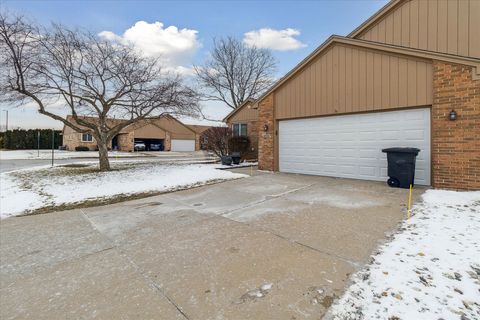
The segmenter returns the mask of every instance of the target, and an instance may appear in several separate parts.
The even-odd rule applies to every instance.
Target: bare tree
[[[230,129],[227,127],[212,127],[208,129],[203,133],[205,144],[206,150],[210,151],[219,157],[224,156],[228,154],[228,145],[229,139],[232,135]]]
[[[228,36],[227,38],[214,41],[214,46],[211,52],[210,57],[203,65],[194,67],[199,84],[205,90],[204,97],[208,100],[220,101],[227,104],[230,108],[235,109],[249,98],[254,98],[267,89],[273,84],[273,75],[276,69],[276,62],[270,50],[253,47],[249,47],[239,40]]]
[[[198,111],[198,98],[196,92],[182,84],[180,77],[163,72],[158,59],[145,58],[132,47],[100,40],[97,36],[87,32],[69,29],[60,25],[54,25],[49,28],[40,28],[21,17],[0,13],[0,92],[3,101],[22,105],[32,101],[38,108],[39,113],[48,116],[81,133],[90,133],[98,143],[100,171],[109,170],[108,144],[123,128],[142,120],[156,119],[167,114],[194,116]],[[110,121],[113,117],[124,121]],[[72,117],[67,117],[64,113],[70,113]],[[58,105],[65,107],[60,111]]]

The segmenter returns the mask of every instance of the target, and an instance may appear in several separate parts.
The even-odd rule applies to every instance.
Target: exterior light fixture
[[[268,125],[266,124],[264,124],[263,129],[266,133],[268,130]]]
[[[449,120],[451,121],[455,121],[457,119],[457,115],[456,111],[452,110],[449,114]]]

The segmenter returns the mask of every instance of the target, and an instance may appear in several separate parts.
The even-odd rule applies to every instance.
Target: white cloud
[[[251,31],[244,34],[244,38],[243,40],[246,45],[253,47],[263,48],[282,51],[293,50],[301,48],[307,46],[297,39],[295,37],[300,35],[300,31],[296,29],[289,28],[281,30],[277,30],[269,28],[262,28],[262,29]]]
[[[143,54],[148,57],[160,57],[164,65],[169,69],[173,69],[184,74],[189,68],[184,65],[190,65],[194,55],[201,45],[197,37],[198,31],[191,29],[180,29],[175,26],[169,26],[165,28],[163,23],[159,22],[150,23],[143,21],[138,21],[121,35],[118,35],[110,31],[103,31],[99,33],[99,36],[107,40],[132,44]]]

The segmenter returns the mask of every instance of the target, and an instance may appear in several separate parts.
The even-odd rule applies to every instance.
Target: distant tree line
[[[0,132],[0,148],[5,149],[17,150],[22,149],[37,149],[38,137],[38,132],[40,132],[40,149],[51,149],[52,145],[52,129],[31,129],[27,130],[23,129],[15,129],[13,130],[9,130],[5,132]],[[54,148],[56,149],[63,144],[62,139],[61,130],[54,130]]]

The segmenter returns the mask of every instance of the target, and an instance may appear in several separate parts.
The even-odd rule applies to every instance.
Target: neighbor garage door
[[[287,172],[381,181],[387,180],[387,165],[386,154],[381,152],[381,148],[394,147],[415,147],[421,149],[416,161],[415,184],[430,185],[430,108],[425,108],[407,110],[314,118],[291,120],[284,120],[279,122],[279,171]]]
[[[171,146],[171,151],[195,151],[195,140],[188,140],[172,139]]]

